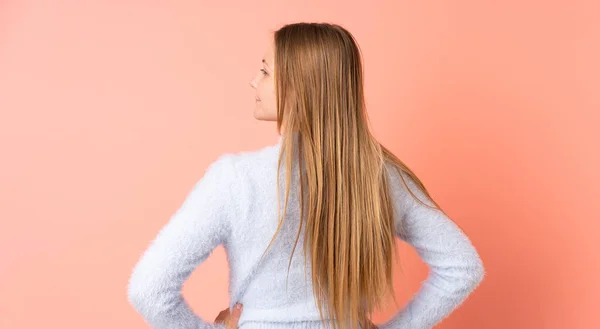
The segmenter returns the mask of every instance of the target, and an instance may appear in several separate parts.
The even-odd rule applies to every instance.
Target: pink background
[[[276,142],[275,124],[253,120],[254,93],[248,84],[258,69],[272,30],[294,21],[328,21],[342,24],[356,36],[364,55],[368,109],[375,135],[413,168],[445,210],[467,231],[484,260],[488,274],[480,288],[438,328],[546,328],[600,328],[598,313],[600,303],[599,180],[600,39],[599,4],[593,1],[262,1],[0,1],[0,328],[146,328],[142,318],[127,304],[126,281],[142,251],[183,200],[185,195],[210,162],[223,153],[256,149]],[[184,294],[198,314],[211,321],[227,304],[227,265],[221,247],[186,282]],[[398,274],[396,285],[399,300],[405,302],[425,277],[428,270],[411,249],[401,245],[405,276]],[[391,306],[377,315],[376,322],[385,320],[396,310]]]

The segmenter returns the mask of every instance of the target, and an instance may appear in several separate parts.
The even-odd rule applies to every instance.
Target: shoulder
[[[236,174],[241,175],[260,171],[260,169],[267,167],[277,159],[278,151],[278,145],[269,145],[258,149],[224,153],[214,163],[223,163],[224,167],[228,167],[228,170],[235,171]]]
[[[277,159],[278,151],[278,145],[269,145],[259,149],[224,153],[220,155],[217,159],[210,163],[205,173],[207,175],[218,176],[223,184],[236,185],[246,177],[255,176],[267,168]]]
[[[402,168],[391,162],[386,162],[385,169],[388,180],[388,188],[391,192],[392,196],[395,200],[397,205],[407,208],[414,208],[423,201],[429,207],[433,207],[435,204],[429,195],[427,195],[423,189],[425,187],[418,184],[412,176]]]

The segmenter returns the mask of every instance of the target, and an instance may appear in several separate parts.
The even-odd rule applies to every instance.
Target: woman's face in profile
[[[267,51],[262,59],[259,70],[256,75],[250,83],[251,87],[255,88],[256,94],[256,106],[254,112],[254,117],[259,120],[268,121],[277,121],[277,114],[275,90],[274,79],[274,50],[272,45]]]

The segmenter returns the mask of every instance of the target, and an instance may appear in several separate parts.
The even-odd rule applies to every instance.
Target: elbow
[[[157,293],[152,289],[153,285],[147,283],[149,282],[143,279],[135,274],[130,277],[127,289],[127,298],[130,305],[139,313],[146,318],[150,317],[153,313],[157,312],[153,309],[157,306],[154,300],[156,299]]]
[[[145,293],[145,288],[140,285],[138,281],[132,276],[129,281],[127,288],[127,298],[130,305],[134,307],[137,311],[141,312],[145,308],[144,306],[147,302],[145,297],[146,291]]]
[[[162,305],[157,302],[157,296],[156,292],[144,284],[141,283],[134,278],[129,284],[127,290],[127,294],[128,302],[139,315],[149,324],[154,328],[164,328],[160,325],[165,316],[164,310],[160,306]]]
[[[462,257],[459,263],[443,274],[446,275],[446,281],[454,287],[450,289],[449,293],[463,295],[468,295],[474,291],[480,285],[484,278],[486,270],[481,259],[477,253],[473,252],[467,257]]]
[[[483,263],[480,257],[478,255],[472,259],[471,266],[469,266],[465,277],[467,286],[469,291],[472,291],[480,285],[483,280],[485,276],[486,271]]]
[[[151,324],[153,328],[170,328],[166,326],[164,321],[172,321],[173,313],[179,311],[177,307],[181,302],[180,295],[176,292],[172,291],[165,287],[165,283],[160,280],[155,276],[149,276],[141,271],[137,274],[135,273],[130,277],[127,289],[127,298],[129,303],[144,319],[147,323]]]
[[[475,265],[474,276],[474,282],[478,285],[482,282],[485,276],[486,271],[483,263],[481,259],[479,259],[476,266]]]

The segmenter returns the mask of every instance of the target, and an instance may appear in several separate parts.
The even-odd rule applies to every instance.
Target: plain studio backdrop
[[[198,1],[0,1],[0,328],[148,328],[127,301],[126,284],[135,262],[210,163],[222,153],[256,149],[277,142],[276,125],[253,119],[254,91],[249,87],[273,31],[285,23],[305,21],[340,23],[354,34],[363,52],[368,110],[374,134],[416,172],[443,208],[469,235],[485,263],[487,275],[482,284],[459,309],[438,327],[443,329],[600,328],[599,201],[600,19],[600,5],[593,1]],[[221,246],[187,281],[183,294],[200,316],[211,322],[227,304],[227,263]],[[427,276],[427,269],[408,245],[400,244],[403,272],[396,275],[396,293],[403,304]],[[376,314],[375,323],[387,320],[396,309],[392,304]]]

